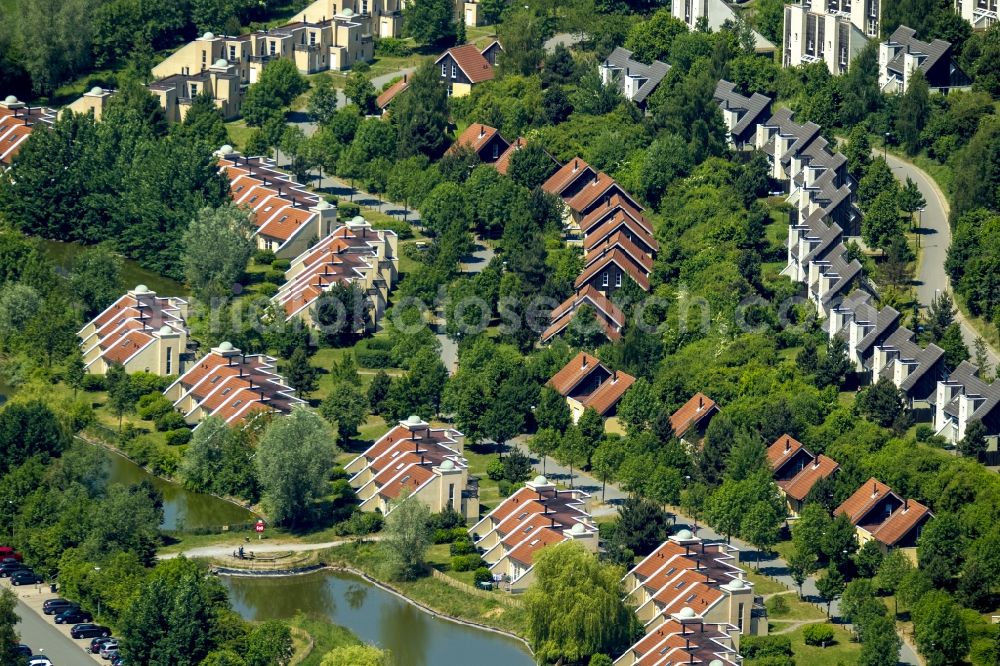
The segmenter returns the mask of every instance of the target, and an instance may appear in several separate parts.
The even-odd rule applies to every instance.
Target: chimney
[[[703,408],[704,397],[700,395],[699,396],[699,400],[698,411],[701,411]]]
[[[583,354],[582,359],[582,363],[581,368],[584,369],[587,367],[587,358],[586,354]]]
[[[579,170],[578,164],[578,159],[574,159],[573,165],[572,172],[575,173]]]
[[[791,449],[790,442],[790,437],[786,436],[785,449],[786,454]]]
[[[479,130],[479,138],[483,138],[485,134],[485,126],[481,124]]]
[[[617,371],[616,369],[613,373],[612,378],[612,383],[613,383],[617,382],[618,378],[617,375]]]
[[[873,482],[873,488],[872,497],[876,497],[878,495],[877,482]]]
[[[904,499],[903,509],[904,513],[907,511],[908,511],[908,499]]]

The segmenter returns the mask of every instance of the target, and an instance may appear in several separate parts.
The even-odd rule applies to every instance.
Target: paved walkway
[[[231,543],[192,548],[178,552],[157,555],[157,559],[164,560],[173,559],[182,555],[189,558],[209,558],[230,556],[242,545],[247,553],[261,554],[272,553],[307,552],[323,550],[350,543],[353,539],[347,539],[322,543],[264,543],[251,538],[249,542],[239,538],[234,538]]]
[[[919,232],[922,253],[915,281],[918,300],[923,307],[928,307],[941,289],[951,293],[950,279],[944,267],[951,242],[951,230],[949,222],[950,207],[947,198],[932,178],[918,167],[902,158],[889,154],[885,156],[893,173],[901,183],[905,183],[907,177],[914,181],[926,201],[925,210],[919,214],[920,227]],[[962,331],[963,339],[971,354],[979,334],[960,311],[956,317]],[[997,368],[1000,357],[995,349],[988,347],[989,360],[993,368]],[[876,148],[873,154],[882,155]]]
[[[568,468],[549,458],[545,466],[547,478],[568,484],[572,481],[574,486],[591,494],[593,506],[592,516],[612,515],[617,512],[617,508],[627,496],[616,484],[608,483],[605,488],[606,502],[600,503],[602,483],[587,473],[574,469],[572,477]],[[760,553],[752,546],[733,537],[730,542],[740,549],[741,561],[752,563],[758,573],[769,577],[796,592],[798,588],[790,575],[787,563],[775,554]],[[725,541],[724,537],[707,525],[699,524],[671,507],[676,516],[676,528],[689,528],[698,536],[708,541]],[[816,586],[816,577],[809,577],[802,586],[803,599],[817,605],[825,612],[826,604],[822,599]],[[921,663],[913,648],[904,641],[900,655],[900,664],[917,666]],[[527,448],[524,435],[510,441],[509,446],[515,446],[531,458],[536,471],[542,472],[542,465]],[[831,616],[835,618],[839,616],[839,604],[835,600],[831,605]]]

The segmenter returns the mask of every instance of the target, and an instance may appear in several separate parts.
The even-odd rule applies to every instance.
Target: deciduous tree
[[[200,211],[183,235],[183,259],[185,276],[195,293],[207,303],[214,297],[220,297],[230,293],[234,284],[240,279],[255,248],[253,237],[255,230],[246,211],[234,204],[227,204],[217,209],[207,208]]]
[[[431,535],[428,526],[430,511],[426,504],[404,493],[386,516],[384,531],[385,538],[383,543],[388,563],[391,569],[389,573],[395,580],[411,580],[424,574],[426,551],[431,542]]]

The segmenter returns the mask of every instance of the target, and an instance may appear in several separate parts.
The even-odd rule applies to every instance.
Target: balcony
[[[257,55],[249,55],[249,62],[257,62],[265,64],[278,55],[276,54],[272,55],[268,54],[261,54]]]
[[[292,47],[294,51],[303,52],[319,52],[322,48],[321,44],[296,44]]]

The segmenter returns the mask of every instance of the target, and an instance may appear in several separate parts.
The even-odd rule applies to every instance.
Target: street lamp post
[[[884,145],[883,143],[884,151],[884,160],[887,161],[887,150],[888,142],[890,134],[891,133],[887,132],[884,135]]]
[[[921,246],[920,231],[922,228],[922,212],[926,209],[923,207],[917,209],[918,215],[917,228],[915,233],[916,237],[916,243],[918,248]]]
[[[101,599],[99,595],[98,598],[98,603],[97,618],[99,621],[101,614]],[[99,573],[101,571],[101,567],[97,566],[94,567],[95,572]]]

